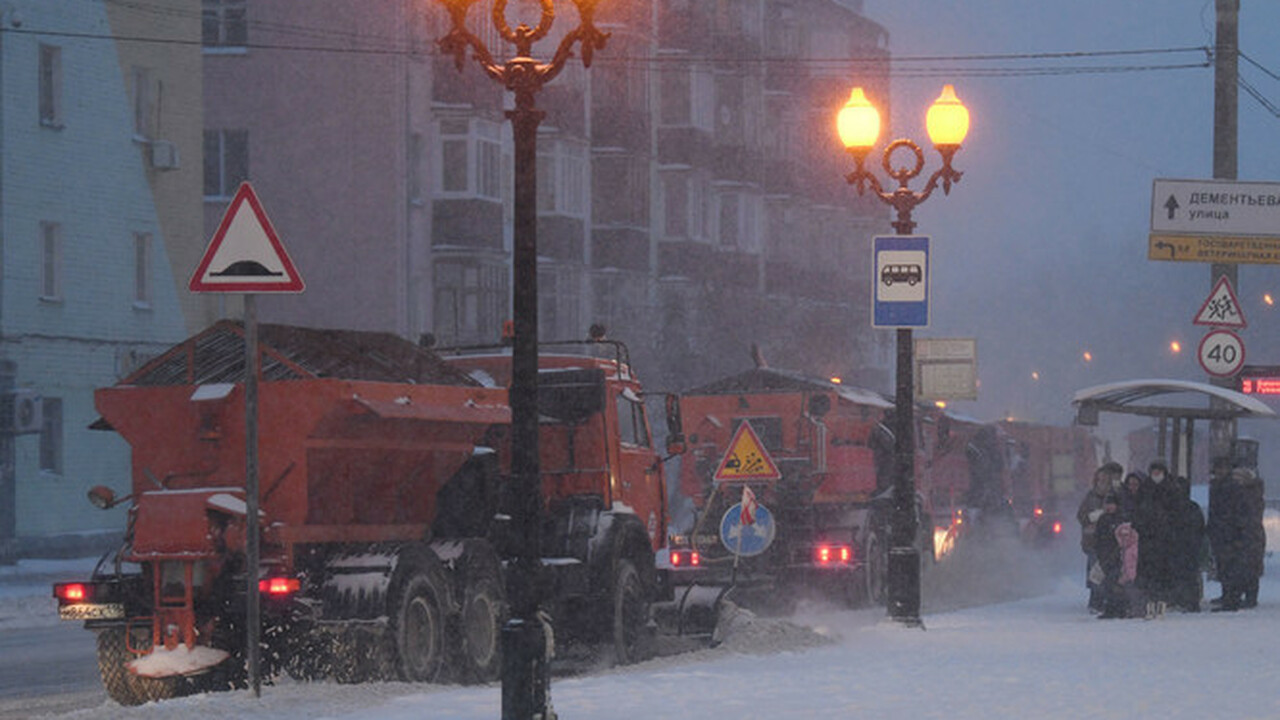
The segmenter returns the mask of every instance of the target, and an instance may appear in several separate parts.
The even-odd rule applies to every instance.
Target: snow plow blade
[[[705,637],[714,645],[719,642],[722,619],[733,616],[733,603],[727,598],[733,586],[717,586],[693,584],[674,588],[674,600],[654,604],[653,610],[655,619],[661,631],[665,634],[687,637]]]

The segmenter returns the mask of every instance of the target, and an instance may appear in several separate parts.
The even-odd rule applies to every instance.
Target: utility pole
[[[1238,42],[1238,28],[1240,0],[1216,0],[1216,24],[1214,66],[1214,103],[1213,178],[1219,180],[1237,180]],[[1232,451],[1236,433],[1236,420],[1216,419],[1210,421],[1209,458],[1229,455]],[[1239,295],[1237,264],[1215,263],[1211,265],[1210,292],[1216,286],[1220,278],[1225,277]],[[1220,387],[1236,388],[1237,377],[1215,378],[1209,382]],[[1226,402],[1214,398],[1210,403],[1215,409]]]

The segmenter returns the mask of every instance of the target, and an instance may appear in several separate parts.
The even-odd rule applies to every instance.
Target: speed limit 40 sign
[[[1199,362],[1206,373],[1218,377],[1228,377],[1236,375],[1244,364],[1245,350],[1241,338],[1230,330],[1216,329],[1205,335],[1200,343],[1198,351]]]

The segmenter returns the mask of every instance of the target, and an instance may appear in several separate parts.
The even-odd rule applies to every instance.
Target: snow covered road
[[[784,629],[769,620],[745,625],[722,647],[552,682],[552,699],[560,717],[638,720],[726,717],[780,720],[836,717],[981,719],[1016,718],[1270,718],[1280,717],[1280,651],[1280,564],[1270,559],[1258,609],[1236,613],[1169,614],[1160,619],[1099,621],[1084,611],[1085,595],[1077,577],[1056,579],[1039,598],[925,613],[926,630],[908,630],[883,619],[883,610],[850,611],[804,605],[794,620],[814,634]],[[419,686],[396,683],[353,686],[286,682],[264,688],[260,699],[247,692],[218,693],[126,709],[107,702],[69,713],[40,714],[35,707],[24,717],[89,718],[255,718],[274,720],[446,718],[452,720],[492,719],[500,716],[500,687]],[[1205,594],[1216,594],[1217,585],[1209,582]]]

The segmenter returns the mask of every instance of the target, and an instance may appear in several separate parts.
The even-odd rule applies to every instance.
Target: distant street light
[[[943,162],[942,167],[931,175],[922,191],[914,192],[908,188],[909,181],[919,175],[924,166],[924,152],[910,139],[893,140],[883,151],[882,166],[888,176],[898,182],[898,188],[886,192],[875,175],[863,166],[879,136],[881,116],[860,87],[854,88],[847,103],[839,112],[837,126],[842,142],[855,161],[857,167],[845,179],[863,195],[869,187],[873,195],[897,211],[892,226],[899,235],[911,235],[916,224],[912,219],[912,210],[930,196],[940,183],[945,195],[962,174],[952,168],[952,160],[968,132],[969,114],[949,83],[928,111],[926,118],[927,131]],[[897,340],[894,508],[891,524],[887,585],[889,615],[901,623],[920,626],[920,557],[915,544],[918,528],[915,505],[914,462],[913,332],[910,327],[897,329]],[[897,149],[908,149],[914,156],[914,166],[892,166],[892,156]]]
[[[511,478],[514,501],[511,515],[514,557],[508,558],[511,617],[503,631],[502,716],[503,720],[550,718],[547,643],[539,615],[541,503],[538,434],[537,385],[538,364],[536,139],[538,127],[545,113],[535,108],[535,93],[559,74],[580,43],[583,66],[589,67],[595,51],[604,47],[608,36],[593,25],[597,0],[573,0],[579,12],[580,24],[562,37],[551,61],[542,64],[533,58],[532,45],[549,34],[554,18],[553,0],[535,0],[541,11],[536,28],[523,23],[511,29],[506,18],[508,0],[493,0],[491,19],[500,39],[515,47],[514,57],[501,64],[494,60],[489,48],[466,27],[466,16],[477,0],[438,0],[450,14],[453,28],[438,42],[443,53],[453,56],[460,72],[469,54],[489,76],[514,94],[514,108],[505,114],[512,121],[514,152],[513,300],[512,382],[509,391],[511,414]]]

